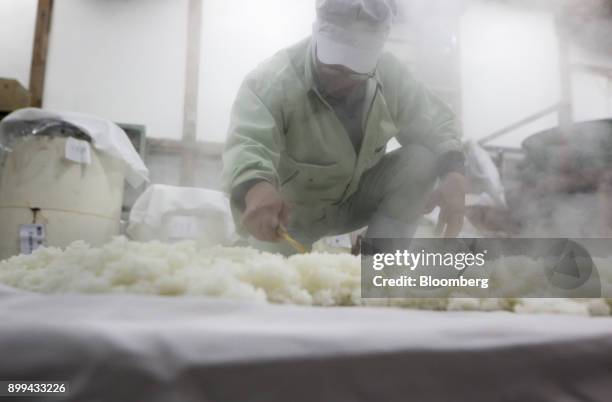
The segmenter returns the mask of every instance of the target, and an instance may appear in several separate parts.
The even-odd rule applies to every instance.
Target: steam
[[[477,140],[549,107],[561,100],[561,79],[559,65],[558,30],[564,33],[573,50],[571,62],[578,62],[577,56],[585,53],[612,68],[612,0],[516,0],[512,1],[482,0],[447,1],[443,0],[399,0],[399,27],[391,37],[398,43],[404,41],[412,43],[403,50],[395,43],[393,50],[413,62],[415,74],[463,115],[464,138]],[[516,224],[512,236],[584,237],[605,236],[612,234],[612,186],[608,170],[612,168],[612,124],[585,124],[576,126],[569,140],[553,133],[559,123],[556,114],[550,114],[489,144],[519,149],[524,140],[546,130],[552,130],[549,136],[552,142],[514,161],[506,159],[503,178],[508,204],[508,209],[497,208],[490,215]],[[580,112],[591,109],[594,96],[584,96],[575,100],[575,122],[593,117]],[[573,81],[574,92],[609,91],[598,81]],[[438,87],[451,87],[458,83],[463,97],[459,99]],[[452,66],[454,52],[461,55],[461,61]],[[453,77],[453,69],[462,68],[462,77]],[[612,119],[612,108],[608,107]]]

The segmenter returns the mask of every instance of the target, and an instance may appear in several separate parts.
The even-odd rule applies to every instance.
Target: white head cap
[[[397,15],[397,6],[395,0],[317,0],[316,6],[317,18],[313,28],[313,37],[315,41],[318,59],[325,64],[337,64],[345,66],[358,73],[369,73],[375,70],[377,63],[390,32],[394,17]]]

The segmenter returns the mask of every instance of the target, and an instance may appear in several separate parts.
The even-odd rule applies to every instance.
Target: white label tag
[[[91,164],[91,149],[90,144],[86,141],[78,140],[72,137],[69,137],[66,142],[65,151],[65,158],[71,161],[82,164]]]
[[[170,240],[196,239],[198,235],[198,228],[194,217],[184,216],[176,216],[171,218],[168,227],[168,236]]]
[[[349,234],[345,234],[345,235],[336,236],[332,237],[327,237],[326,240],[327,245],[332,247],[343,248],[352,248],[352,244],[350,235]]]
[[[44,225],[36,224],[31,224],[27,225],[21,225],[19,232],[21,248],[21,254],[31,254],[40,247],[44,246],[45,238],[45,230]]]

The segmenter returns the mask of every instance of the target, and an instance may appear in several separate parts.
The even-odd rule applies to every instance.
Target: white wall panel
[[[604,52],[597,53],[576,47],[572,49],[572,60],[579,65],[608,69],[607,74],[591,72],[587,70],[579,70],[574,73],[572,78],[572,86],[574,101],[574,116],[577,121],[582,121],[606,118],[612,118],[612,55]]]
[[[203,141],[224,142],[226,138],[231,108],[240,85],[247,73],[255,68],[258,64],[282,49],[310,35],[315,16],[315,0],[263,0],[251,1],[205,0],[203,7],[203,21],[198,128],[198,139]]]
[[[469,6],[462,20],[462,35],[461,42],[462,58],[463,114],[465,137],[479,139],[549,107],[560,101],[559,47],[552,14],[523,10],[503,5],[474,1]],[[559,124],[556,114],[541,119],[493,142],[493,144],[517,147],[529,135]]]
[[[21,82],[26,88],[29,86],[30,71],[36,14],[37,4],[37,0],[0,0],[0,77],[9,78],[15,78]]]
[[[45,91],[44,108],[90,113],[116,121],[146,125],[150,137],[178,138],[182,136],[188,1],[182,0],[55,0]]]

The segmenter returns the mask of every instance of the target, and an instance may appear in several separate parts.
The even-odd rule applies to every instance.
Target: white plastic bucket
[[[119,160],[97,151],[91,146],[91,164],[82,164],[65,159],[66,137],[53,137],[40,135],[25,137],[16,141],[11,145],[12,151],[6,157],[0,169],[0,260],[16,255],[21,253],[20,226],[34,223],[45,225],[45,246],[63,248],[77,240],[82,240],[93,246],[101,246],[120,233],[120,222],[124,183],[124,170]]]

